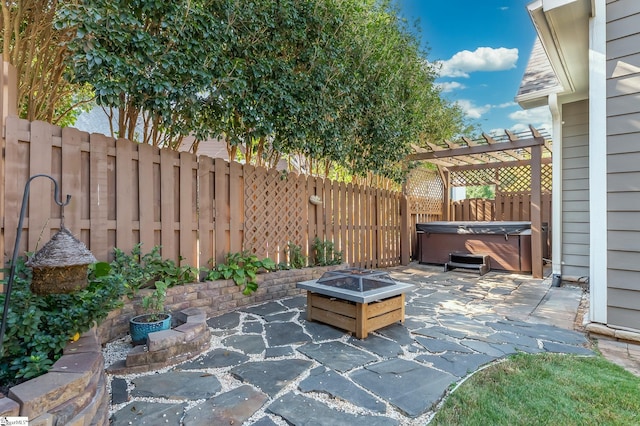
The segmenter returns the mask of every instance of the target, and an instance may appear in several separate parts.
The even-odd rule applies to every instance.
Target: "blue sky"
[[[544,128],[550,129],[550,116],[546,107],[525,111],[513,101],[525,70],[535,37],[535,31],[525,6],[532,0],[397,0],[400,16],[406,18],[413,30],[416,21],[423,48],[428,49],[427,58],[430,62],[441,61],[441,73],[436,82],[441,85],[443,96],[452,101],[458,102],[469,118],[478,124],[484,132],[491,133],[496,131],[504,135],[504,129],[516,131],[526,130],[530,124],[539,129]]]

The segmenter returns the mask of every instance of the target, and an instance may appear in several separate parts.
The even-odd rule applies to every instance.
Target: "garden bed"
[[[0,417],[8,416],[12,417],[23,416],[29,417],[30,424],[107,424],[109,397],[107,391],[101,345],[127,334],[129,319],[139,313],[140,299],[146,294],[144,289],[133,299],[123,298],[125,306],[111,312],[102,324],[86,333],[76,342],[70,342],[64,350],[64,355],[54,365],[50,372],[11,388],[7,397],[0,399]],[[341,268],[345,265],[335,265],[274,272],[258,275],[259,290],[247,297],[232,280],[209,281],[173,287],[167,290],[166,310],[176,312],[198,307],[207,318],[250,305],[300,294],[304,291],[296,288],[296,282],[320,278],[325,271]]]
[[[202,282],[176,286],[167,289],[167,294],[165,305],[166,310],[170,312],[177,312],[190,308],[198,308],[204,312],[207,318],[229,312],[250,305],[297,295],[304,294],[304,290],[296,289],[297,282],[310,280],[319,278],[327,271],[346,267],[344,265],[327,266],[277,271],[258,275],[257,280],[259,285],[258,290],[250,295],[243,294],[241,289],[231,280],[206,281]],[[126,335],[129,329],[129,319],[136,315],[141,314],[140,305],[141,300],[150,290],[141,290],[137,296],[132,299],[123,298],[124,306],[111,312],[106,319],[98,328],[98,335],[102,344]]]

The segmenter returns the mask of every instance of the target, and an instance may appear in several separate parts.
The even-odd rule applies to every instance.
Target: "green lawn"
[[[600,356],[586,357],[552,354],[531,355],[521,354],[478,372],[453,392],[430,424],[435,425],[628,425],[640,425],[640,379]]]

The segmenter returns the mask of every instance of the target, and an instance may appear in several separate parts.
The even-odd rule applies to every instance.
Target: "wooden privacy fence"
[[[375,268],[400,264],[402,223],[408,212],[401,213],[404,195],[398,192],[273,171],[188,153],[157,149],[151,146],[56,126],[9,117],[6,121],[5,136],[4,175],[0,204],[4,201],[1,254],[7,258],[13,248],[24,186],[30,176],[41,173],[51,175],[59,182],[62,196],[72,195],[71,203],[64,209],[64,225],[84,242],[99,260],[109,260],[114,246],[128,252],[138,243],[142,243],[142,252],[149,252],[154,245],[161,245],[163,257],[197,266],[207,266],[210,259],[223,263],[225,254],[246,249],[279,262],[285,260],[285,249],[290,242],[300,246],[307,255],[315,237],[333,242],[336,249],[343,252],[344,260],[354,266]],[[53,186],[47,178],[31,182],[29,202],[23,226],[21,252],[38,250],[60,226],[60,208],[53,202]],[[317,205],[310,202],[311,194],[323,201]]]
[[[500,193],[496,194],[495,200],[487,199],[468,199],[451,202],[450,215],[449,220],[460,221],[530,221],[531,193]],[[541,199],[541,205],[542,221],[550,225],[552,207],[551,202],[552,197],[550,193],[543,193]]]

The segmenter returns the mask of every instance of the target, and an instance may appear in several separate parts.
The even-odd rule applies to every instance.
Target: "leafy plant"
[[[126,254],[120,249],[114,247],[114,259],[111,263],[111,268],[117,273],[122,274],[126,281],[125,287],[127,296],[131,299],[140,289],[147,288],[153,288],[158,281],[166,283],[168,287],[190,283],[197,281],[198,277],[198,269],[189,265],[179,266],[171,259],[163,259],[160,254],[160,246],[154,246],[148,254],[141,255],[141,244],[137,244],[132,250],[130,254]]]
[[[268,271],[272,271],[276,269],[276,263],[268,257],[261,260],[255,255],[247,251],[235,253],[228,253],[225,258],[225,263],[218,265],[207,274],[206,279],[210,280],[227,279],[232,279],[236,285],[242,287],[243,294],[248,295],[254,292],[259,288],[256,280],[257,274],[261,269]]]
[[[335,251],[334,244],[333,242],[327,240],[323,241],[316,237],[315,236],[312,248],[314,255],[315,261],[315,265],[321,266],[336,265],[341,264],[343,260],[343,256],[341,251]]]
[[[17,263],[7,320],[3,352],[0,356],[0,382],[4,385],[12,385],[45,373],[60,356],[68,341],[77,333],[83,333],[106,318],[110,311],[122,305],[121,297],[124,293],[124,278],[104,262],[91,265],[89,269],[89,285],[84,289],[70,294],[36,295],[30,292],[31,270],[25,266],[24,259],[20,258]],[[5,294],[0,294],[0,314],[3,310]],[[4,276],[8,279],[8,268]]]
[[[159,319],[159,315],[164,311],[164,305],[166,298],[167,289],[170,284],[166,281],[155,281],[155,289],[149,294],[142,298],[142,307],[148,314],[148,319],[151,321],[156,321]]]
[[[293,269],[297,269],[304,268],[307,264],[307,257],[302,254],[302,250],[301,246],[299,246],[293,243],[289,242],[285,251],[287,255],[289,260],[288,265]]]

